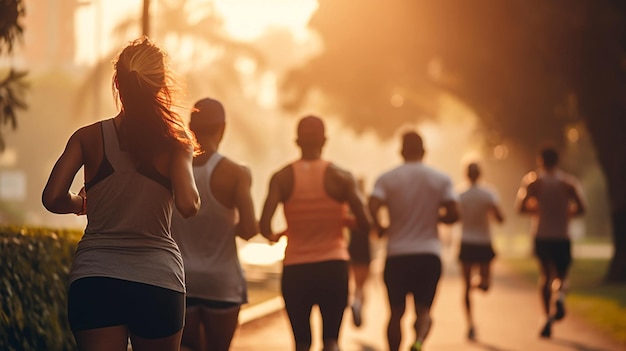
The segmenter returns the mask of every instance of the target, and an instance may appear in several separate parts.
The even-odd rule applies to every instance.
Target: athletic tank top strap
[[[135,171],[152,180],[160,184],[167,189],[171,191],[171,180],[161,174],[153,167],[142,166],[138,167],[133,162],[131,157],[128,157],[128,153],[121,150],[118,131],[113,118],[111,118],[102,122],[103,137],[105,154],[113,169],[124,172]]]
[[[225,209],[214,196],[210,184],[211,178],[215,169],[218,164],[224,157],[216,152],[211,155],[206,163],[200,166],[194,166],[193,169],[194,175],[198,189],[202,196],[207,198],[211,203],[211,207],[216,208],[220,208]],[[231,211],[230,208],[226,210]]]
[[[217,165],[217,164],[225,157],[217,152],[214,152],[210,157],[206,164],[203,166],[205,167],[210,179],[210,177],[215,169]]]
[[[85,183],[85,189],[88,190],[94,185],[109,176],[115,171],[108,159],[105,150],[105,140],[103,128],[103,120],[98,123],[101,132],[102,146],[103,151],[102,158],[101,162],[95,176],[88,182]]]
[[[132,162],[130,157],[126,157],[121,150],[117,128],[116,128],[113,117],[102,122],[103,137],[105,154],[114,169],[122,171],[135,170],[136,168]]]

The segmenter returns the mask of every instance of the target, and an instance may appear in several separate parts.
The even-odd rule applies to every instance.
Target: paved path
[[[542,324],[540,302],[536,286],[515,276],[504,266],[497,261],[494,266],[492,289],[487,293],[472,293],[478,339],[476,343],[466,341],[466,326],[462,304],[462,283],[454,257],[447,257],[444,261],[444,272],[433,307],[434,324],[431,333],[424,346],[425,351],[471,351],[475,350],[500,351],[626,351],[626,345],[618,344],[570,313],[564,320],[554,325],[551,339],[542,339],[538,337]],[[364,307],[362,328],[355,328],[352,324],[351,311],[346,310],[340,336],[341,351],[386,351],[386,322],[389,314],[381,275],[382,262],[377,260],[372,263],[372,274],[366,286],[367,301]],[[277,311],[245,323],[238,330],[233,341],[232,351],[271,351],[293,350],[293,343],[287,315],[282,308]],[[414,315],[408,312],[403,321],[403,343],[400,350],[407,350],[414,336],[411,326]],[[314,342],[312,350],[321,350],[319,327],[314,326],[313,333]],[[314,309],[314,325],[319,325],[321,319]]]

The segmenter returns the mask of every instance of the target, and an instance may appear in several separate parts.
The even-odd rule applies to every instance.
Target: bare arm
[[[375,228],[379,236],[382,237],[385,233],[387,228],[383,227],[380,223],[378,216],[379,209],[385,204],[382,200],[376,197],[370,196],[368,203],[368,207],[371,218]]]
[[[279,173],[275,173],[271,178],[267,197],[264,204],[259,224],[261,234],[271,242],[277,242],[281,235],[274,234],[271,225],[272,219],[278,205],[282,200],[280,189]]]
[[[183,150],[179,148],[174,149],[170,163],[170,173],[174,195],[174,199],[176,207],[181,215],[185,218],[193,216],[197,213],[200,207],[200,197],[194,179],[192,165],[193,155],[191,150]]]
[[[69,191],[72,183],[77,173],[84,163],[82,148],[80,138],[82,129],[74,133],[69,139],[65,149],[55,164],[50,175],[42,194],[42,203],[47,210],[54,213],[63,214],[72,213],[83,214],[83,197],[75,193]]]
[[[353,177],[349,176],[346,181],[347,185],[347,196],[346,200],[350,208],[351,212],[354,217],[356,221],[356,228],[359,232],[364,233],[369,233],[370,229],[370,220],[366,212],[365,207],[362,200],[357,191],[356,184]]]
[[[497,204],[494,204],[491,209],[491,211],[494,217],[499,223],[503,223],[504,221],[504,217],[503,213],[500,208]]]
[[[582,201],[582,197],[575,186],[571,185],[569,188],[569,195],[570,199],[574,202],[574,207],[571,211],[570,215],[574,217],[575,216],[579,216],[583,215],[586,211],[586,207],[583,200]]]
[[[460,219],[460,212],[458,202],[450,200],[448,201],[444,201],[441,205],[440,209],[444,212],[439,216],[438,221],[447,224],[452,224]]]
[[[526,187],[521,187],[518,191],[518,197],[519,201],[518,212],[522,214],[535,214],[538,210],[536,202],[536,189],[537,185],[533,182]]]
[[[240,166],[240,170],[235,190],[235,205],[239,214],[239,222],[236,229],[236,234],[247,241],[259,232],[258,222],[257,224],[252,198],[250,192],[252,179],[250,171],[247,167]]]

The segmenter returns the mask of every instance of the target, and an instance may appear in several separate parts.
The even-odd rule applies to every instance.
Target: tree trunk
[[[613,234],[614,252],[605,280],[610,283],[617,282],[626,282],[626,211],[616,212],[612,214]]]
[[[594,144],[602,170],[606,178],[611,210],[612,232],[614,251],[606,277],[606,282],[626,282],[626,155],[623,151],[623,143],[626,132],[626,81],[622,66],[624,52],[626,47],[625,38],[626,8],[618,12],[613,5],[613,0],[607,1],[590,1],[587,11],[587,25],[582,34],[580,78],[579,85],[583,115]]]
[[[146,36],[150,36],[150,4],[151,0],[145,0],[143,1],[142,22],[142,34]]]

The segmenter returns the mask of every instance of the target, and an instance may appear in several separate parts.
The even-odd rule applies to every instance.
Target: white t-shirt
[[[465,243],[480,244],[491,244],[491,236],[489,222],[489,214],[493,207],[497,205],[498,201],[495,193],[482,186],[474,184],[467,190],[460,194],[460,202],[462,214],[462,234],[461,241]]]
[[[388,240],[387,249],[387,256],[395,256],[411,254],[422,254],[431,253],[439,256],[441,252],[441,244],[438,234],[438,228],[439,208],[444,201],[458,201],[458,197],[454,191],[451,179],[443,173],[425,165],[420,162],[407,162],[383,174],[377,179],[371,196],[379,199],[387,206],[389,214],[389,227],[387,231]]]

